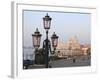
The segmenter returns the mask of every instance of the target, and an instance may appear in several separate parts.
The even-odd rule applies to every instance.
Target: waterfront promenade
[[[70,59],[62,59],[54,60],[50,60],[49,64],[50,68],[57,68],[70,67],[76,67],[89,66],[91,65],[91,57],[89,56],[81,56],[81,57],[74,59],[76,60]],[[40,65],[32,64],[34,65],[30,65],[29,69],[38,69],[45,68],[45,65]]]
[[[88,56],[83,56],[79,58],[77,58],[76,57],[75,62],[73,62],[73,59],[68,59],[70,60],[65,59],[55,60],[56,61],[51,61],[50,64],[52,67],[52,68],[61,67],[73,67],[77,66],[75,67],[82,66],[90,66],[91,64],[91,58]]]

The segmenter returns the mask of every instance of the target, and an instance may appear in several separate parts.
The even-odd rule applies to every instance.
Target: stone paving
[[[60,68],[65,67],[75,67],[86,66],[90,66],[91,64],[91,57],[89,56],[84,56],[80,57],[75,59],[76,60],[70,59],[61,59],[50,61],[49,64],[51,68],[59,68],[62,67]],[[35,65],[32,65],[28,68],[31,69],[36,69],[45,68],[45,65],[39,65],[33,64]]]
[[[50,61],[50,66],[51,64],[52,68],[61,67],[69,67],[82,66],[90,66],[91,64],[91,58],[89,57],[83,57],[75,59],[75,62],[73,62],[73,59],[68,60],[66,59],[62,59],[54,61]]]

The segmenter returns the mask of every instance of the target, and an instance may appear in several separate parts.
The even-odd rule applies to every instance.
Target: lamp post
[[[48,12],[44,18],[43,16],[43,22],[44,28],[46,31],[46,38],[43,42],[43,53],[45,54],[44,57],[45,58],[44,61],[45,67],[48,68],[49,66],[49,52],[52,54],[54,54],[58,43],[58,37],[55,33],[55,31],[53,34],[51,38],[52,44],[53,49],[54,48],[52,52],[51,48],[51,44],[50,41],[48,37],[48,32],[50,28],[51,24],[52,17],[51,19],[50,16],[49,17]],[[33,45],[35,48],[35,54],[38,53],[38,48],[40,47],[40,43],[41,35],[39,31],[38,30],[37,28],[36,31],[32,36],[33,38]]]

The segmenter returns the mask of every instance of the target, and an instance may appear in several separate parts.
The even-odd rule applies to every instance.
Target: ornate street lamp
[[[44,29],[48,30],[49,29],[50,29],[52,17],[51,19],[50,16],[49,17],[48,12],[44,18],[43,16],[43,19]]]
[[[33,45],[35,49],[36,47],[36,49],[40,47],[40,43],[41,37],[42,36],[38,30],[38,29],[37,27],[36,32],[35,31],[33,35],[32,33]]]
[[[45,67],[48,68],[49,66],[49,52],[54,54],[58,43],[58,37],[55,33],[55,31],[53,34],[51,38],[52,44],[53,49],[54,47],[54,51],[51,51],[51,44],[49,39],[48,38],[48,30],[50,29],[52,17],[51,19],[49,15],[48,17],[48,12],[47,15],[44,17],[43,18],[44,29],[46,30],[46,38],[43,42],[43,47],[44,61]],[[37,28],[36,31],[33,35],[32,33],[33,43],[33,45],[35,49],[35,54],[37,54],[39,53],[38,49],[40,46],[41,35],[39,31],[38,30]],[[35,62],[36,60],[36,55],[35,56]]]
[[[35,62],[37,65],[37,61],[38,49],[40,47],[40,43],[41,37],[42,36],[38,30],[38,29],[37,27],[36,32],[33,33],[35,34],[32,34],[33,45],[35,49]]]

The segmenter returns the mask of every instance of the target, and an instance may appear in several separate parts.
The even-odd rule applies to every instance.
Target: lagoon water
[[[23,56],[24,60],[29,59],[30,60],[34,60],[35,59],[35,55],[34,50],[32,47],[24,47],[23,50]]]

